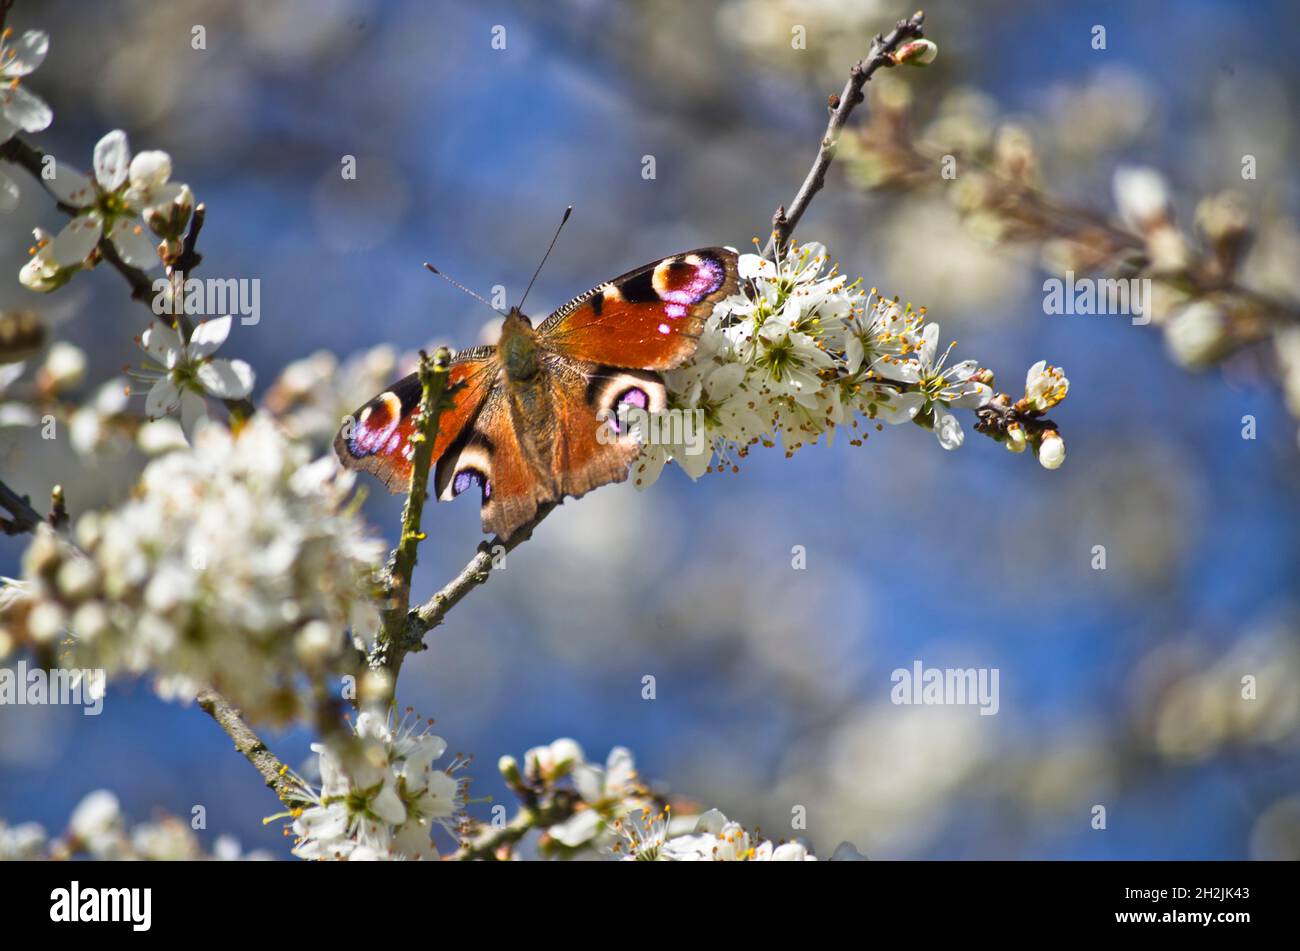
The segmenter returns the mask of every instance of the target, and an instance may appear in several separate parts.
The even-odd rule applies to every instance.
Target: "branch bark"
[[[197,699],[199,706],[233,739],[236,750],[250,762],[262,777],[265,783],[286,806],[293,807],[302,804],[295,785],[288,777],[288,769],[243,719],[239,711],[220,694],[208,687],[199,692]]]
[[[418,555],[418,544],[426,537],[421,529],[422,513],[427,496],[433,449],[443,408],[451,356],[447,348],[440,348],[432,358],[422,351],[418,372],[422,390],[419,412],[419,429],[411,441],[414,447],[409,492],[403,512],[401,536],[389,559],[387,592],[389,605],[382,615],[380,628],[370,659],[371,669],[384,669],[390,675],[389,690],[395,691],[397,677],[408,648],[406,634],[407,619],[410,608],[411,582]]]
[[[10,518],[0,520],[0,530],[5,534],[12,535],[35,531],[36,527],[45,519],[30,504],[28,497],[20,495],[0,480],[0,506],[10,513]]]
[[[877,34],[866,57],[854,65],[839,96],[831,96],[828,124],[812,166],[789,207],[780,206],[773,216],[771,236],[764,250],[764,256],[774,257],[782,251],[813,198],[824,186],[827,172],[833,160],[841,134],[853,109],[864,99],[862,91],[865,84],[878,69],[895,65],[891,55],[904,42],[923,37],[924,12],[918,11],[910,17],[899,21],[887,35]]]

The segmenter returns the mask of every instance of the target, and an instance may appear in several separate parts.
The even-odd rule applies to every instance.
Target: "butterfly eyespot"
[[[620,415],[619,410],[621,406],[626,405],[643,411],[648,409],[650,400],[649,394],[639,387],[629,387],[619,393],[613,404],[613,411],[608,421],[610,427],[615,434],[620,433]]]
[[[473,486],[477,486],[481,489],[483,501],[488,501],[491,496],[491,482],[485,477],[483,473],[475,469],[463,469],[455,475],[452,485],[452,494],[454,498]]]

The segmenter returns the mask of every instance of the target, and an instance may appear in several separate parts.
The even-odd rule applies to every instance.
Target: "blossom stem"
[[[923,37],[924,11],[918,11],[910,17],[899,21],[887,35],[876,34],[866,57],[852,67],[843,89],[838,97],[830,97],[830,118],[812,166],[789,207],[780,206],[772,218],[772,231],[763,255],[773,258],[782,251],[812,199],[824,185],[827,172],[834,157],[840,136],[852,111],[863,99],[862,88],[877,69],[896,65],[891,55],[903,42]]]
[[[546,796],[531,804],[524,804],[510,821],[500,826],[489,827],[477,835],[465,840],[451,858],[459,861],[494,860],[500,848],[513,845],[535,828],[546,828],[571,818],[581,800],[578,796],[562,793]]]

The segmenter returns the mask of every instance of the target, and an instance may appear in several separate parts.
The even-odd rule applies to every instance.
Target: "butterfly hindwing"
[[[474,421],[441,458],[435,477],[436,496],[444,502],[475,488],[480,493],[483,529],[507,539],[534,515],[541,504],[570,496],[577,497],[601,485],[624,480],[641,446],[626,432],[620,432],[619,403],[656,413],[666,407],[666,389],[656,373],[583,364],[552,356],[547,359],[542,396],[547,402],[546,412],[530,411],[525,395],[502,386],[492,390]]]
[[[713,247],[682,253],[645,266],[598,286],[559,309],[536,329],[544,347],[564,357],[598,365],[654,370],[668,370],[681,364],[693,354],[705,321],[716,303],[736,291],[738,253],[729,249]]]
[[[393,493],[408,491],[413,451],[410,440],[416,429],[421,391],[418,375],[412,372],[356,411],[350,424],[343,427],[335,438],[334,449],[345,465],[375,474]],[[449,369],[448,399],[452,406],[441,415],[433,452],[434,463],[460,435],[477,414],[491,388],[497,369],[495,354],[491,348],[475,348],[458,354]]]
[[[525,429],[518,417],[509,390],[504,387],[494,387],[485,400],[476,418],[439,461],[435,475],[435,491],[439,501],[448,501],[471,489],[477,489],[481,502],[481,522],[485,531],[508,538],[535,514],[539,504],[554,497],[554,486],[529,459],[529,450],[520,438]]]

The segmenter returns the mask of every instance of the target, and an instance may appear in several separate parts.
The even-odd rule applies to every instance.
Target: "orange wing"
[[[373,473],[394,493],[408,491],[412,467],[413,447],[410,440],[415,431],[422,390],[417,373],[412,373],[361,407],[341,429],[334,442],[335,451],[345,466]],[[458,353],[449,370],[449,398],[452,404],[441,416],[433,451],[434,463],[475,419],[496,379],[498,367],[494,348],[480,347]]]
[[[716,303],[734,292],[737,285],[737,252],[717,247],[700,249],[673,256],[638,269],[599,286],[565,305],[544,321],[536,330],[543,346],[559,356],[604,366],[664,371],[680,365],[694,353],[703,325]]]

